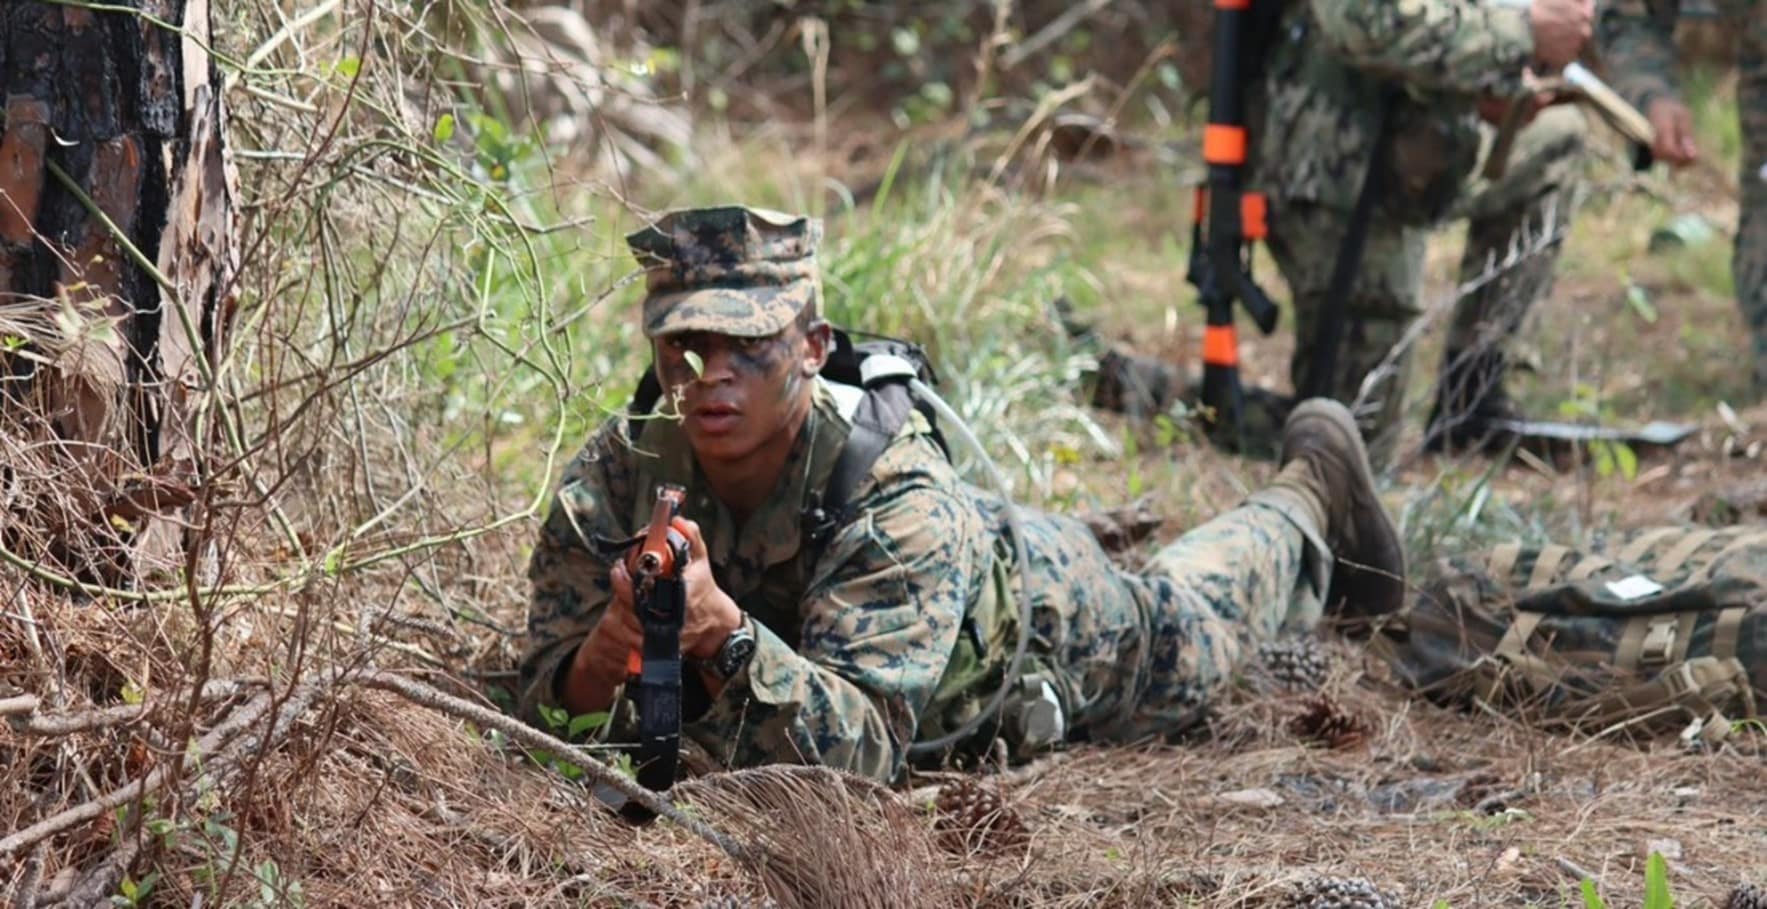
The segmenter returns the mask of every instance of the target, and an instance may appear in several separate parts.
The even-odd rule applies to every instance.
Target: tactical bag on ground
[[[1687,743],[1715,744],[1756,713],[1767,694],[1767,528],[1663,527],[1629,533],[1593,553],[1557,546],[1499,545],[1483,561],[1444,560],[1406,611],[1375,637],[1370,647],[1389,662],[1399,680],[1442,701],[1484,703],[1525,720],[1594,735],[1654,735],[1678,729]]]

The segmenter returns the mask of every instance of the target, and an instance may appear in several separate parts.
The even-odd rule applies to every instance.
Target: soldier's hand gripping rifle
[[[1187,280],[1197,288],[1199,301],[1207,311],[1202,354],[1203,367],[1202,402],[1210,412],[1204,417],[1216,427],[1230,427],[1235,448],[1244,448],[1241,436],[1244,391],[1240,381],[1234,303],[1241,303],[1265,335],[1275,330],[1278,308],[1251,276],[1252,244],[1266,236],[1265,197],[1245,189],[1248,143],[1245,96],[1258,64],[1247,52],[1256,29],[1269,20],[1255,18],[1253,5],[1271,0],[1215,0],[1213,68],[1203,150],[1208,169],[1207,185],[1197,188]]]
[[[678,517],[685,490],[675,485],[659,485],[649,525],[642,534],[606,547],[613,552],[624,552],[624,562],[633,584],[633,605],[643,634],[642,647],[628,655],[626,690],[638,709],[639,723],[636,774],[639,783],[652,791],[667,791],[674,782],[678,757],[682,707],[682,659],[680,640],[686,609],[685,568],[689,560],[690,543]],[[625,802],[620,811],[632,821],[649,821],[653,815],[635,802]]]

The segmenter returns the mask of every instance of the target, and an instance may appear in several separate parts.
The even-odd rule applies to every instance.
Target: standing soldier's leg
[[[1376,221],[1370,225],[1363,258],[1344,308],[1346,322],[1330,388],[1324,393],[1353,408],[1377,470],[1391,462],[1402,427],[1400,419],[1411,368],[1410,350],[1394,351],[1409,322],[1417,315],[1426,233]],[[1316,354],[1311,345],[1328,302],[1330,280],[1350,212],[1312,204],[1272,200],[1269,247],[1293,295],[1295,346],[1290,366],[1290,379],[1299,394]]]
[[[1757,8],[1747,14],[1738,50],[1738,105],[1743,145],[1740,171],[1741,215],[1732,261],[1734,283],[1742,315],[1751,332],[1753,344],[1753,379],[1756,392],[1767,396],[1767,9]]]
[[[1425,448],[1431,450],[1479,445],[1502,447],[1502,435],[1491,431],[1488,421],[1516,416],[1503,385],[1508,359],[1505,348],[1536,301],[1549,294],[1563,242],[1553,238],[1567,230],[1581,191],[1587,124],[1575,106],[1561,105],[1546,109],[1518,134],[1502,177],[1492,182],[1476,176],[1463,209],[1470,222],[1459,275],[1461,291],[1448,329],[1436,398],[1426,433]],[[1489,134],[1479,166],[1481,174],[1491,143]]]

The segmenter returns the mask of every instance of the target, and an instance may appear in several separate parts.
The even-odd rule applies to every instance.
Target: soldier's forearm
[[[1520,91],[1523,72],[1535,51],[1528,10],[1496,5],[1470,5],[1439,0],[1421,0],[1415,4],[1368,3],[1363,0],[1310,0],[1312,11],[1325,40],[1353,64],[1421,88],[1462,93],[1510,95]]]

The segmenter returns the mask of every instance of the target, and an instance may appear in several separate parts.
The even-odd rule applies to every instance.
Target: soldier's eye
[[[754,337],[739,337],[735,343],[739,349],[745,351],[752,351],[761,347],[766,338]]]

